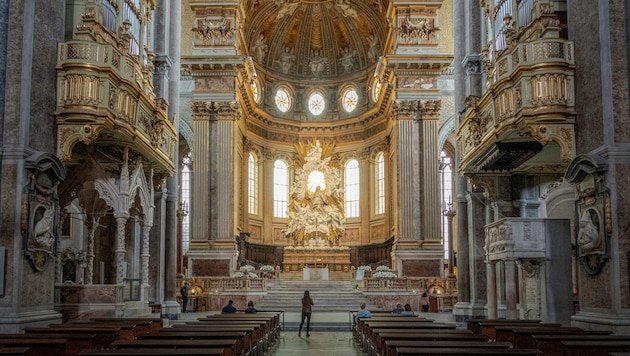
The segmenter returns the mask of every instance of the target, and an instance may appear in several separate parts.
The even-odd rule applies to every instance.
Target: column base
[[[630,315],[626,314],[610,314],[594,312],[586,312],[580,311],[578,314],[571,317],[571,326],[578,327],[589,330],[602,330],[611,331],[616,335],[630,335]]]
[[[457,302],[453,309],[453,313],[456,322],[466,322],[471,319],[487,319],[487,310],[485,305],[472,305],[467,302]]]
[[[30,327],[45,327],[51,324],[57,324],[62,323],[62,314],[53,310],[44,310],[40,311],[5,315],[0,317],[0,333],[6,334],[17,333],[23,333],[23,328]]]
[[[163,319],[174,320],[180,320],[181,308],[180,304],[175,301],[166,301],[162,304],[161,309],[161,316]]]

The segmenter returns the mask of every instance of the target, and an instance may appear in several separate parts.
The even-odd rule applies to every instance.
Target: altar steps
[[[283,310],[287,312],[301,312],[301,299],[305,290],[308,290],[315,304],[312,312],[347,312],[353,310],[358,310],[361,303],[366,303],[368,310],[376,311],[381,310],[359,291],[355,289],[353,281],[294,281],[282,280],[270,281],[267,285],[267,294],[257,303],[256,307],[260,310]]]

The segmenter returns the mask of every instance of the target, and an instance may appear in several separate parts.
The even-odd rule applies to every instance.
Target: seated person
[[[245,311],[245,313],[257,313],[257,309],[254,306],[254,302],[250,300],[248,303],[248,307]]]
[[[366,309],[366,305],[365,303],[361,303],[360,306],[360,310],[357,312],[356,317],[355,324],[358,325],[358,322],[360,318],[371,318],[372,315],[370,311]]]
[[[392,309],[392,313],[397,314],[401,314],[404,310],[404,309],[401,304],[397,304],[395,309],[394,307],[393,311]]]
[[[411,308],[410,304],[405,304],[404,309],[405,310],[401,312],[401,315],[412,316],[416,315],[415,314],[411,309]]]
[[[237,312],[237,310],[233,305],[233,300],[229,300],[227,305],[223,307],[222,312],[223,313],[233,313]]]

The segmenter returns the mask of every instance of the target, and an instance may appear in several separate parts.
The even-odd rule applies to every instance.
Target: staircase
[[[280,280],[270,280],[267,284],[267,295],[257,303],[256,307],[260,310],[283,310],[287,312],[301,312],[301,301],[304,291],[308,290],[314,302],[313,312],[345,312],[358,310],[361,303],[366,303],[367,310],[381,310],[359,291],[354,289],[354,283],[351,279],[349,273],[335,272],[330,273],[328,281],[302,281],[302,272],[283,272]]]

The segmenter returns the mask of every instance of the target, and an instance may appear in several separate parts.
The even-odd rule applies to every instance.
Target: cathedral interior
[[[623,193],[630,182],[629,38],[630,5],[626,1],[520,0],[10,0],[0,3],[0,227],[0,332],[18,332],[24,327],[104,315],[134,315],[158,310],[164,319],[179,318],[178,287],[190,281],[208,309],[216,308],[246,292],[234,290],[246,279],[248,291],[264,294],[262,279],[318,266],[340,274],[386,266],[392,282],[384,286],[374,274],[358,287],[366,294],[378,287],[376,301],[387,307],[399,290],[386,290],[404,281],[403,290],[439,293],[457,321],[479,318],[533,319],[630,334],[630,195]],[[252,267],[260,273],[250,279],[241,267]]]

